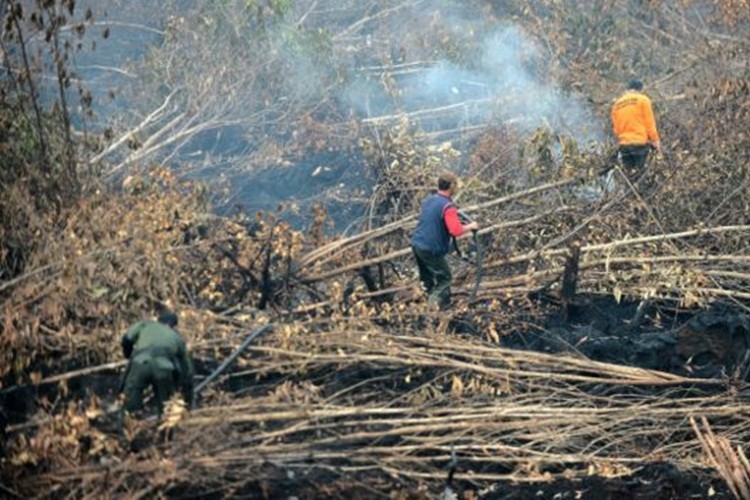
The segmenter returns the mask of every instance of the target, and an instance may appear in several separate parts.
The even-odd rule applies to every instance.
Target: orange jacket
[[[614,132],[618,139],[620,145],[642,145],[659,142],[660,138],[657,129],[650,99],[640,92],[628,91],[616,100],[612,108],[611,114]]]

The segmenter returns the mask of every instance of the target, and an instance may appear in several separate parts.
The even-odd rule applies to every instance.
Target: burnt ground
[[[567,318],[558,310],[549,315],[538,330],[513,333],[502,338],[503,347],[580,356],[595,360],[669,372],[689,377],[746,380],[750,371],[750,317],[735,310],[719,307],[702,311],[681,311],[658,304],[647,304],[641,308],[641,318],[635,328],[633,322],[637,315],[639,303],[618,303],[611,297],[579,296],[569,309]],[[611,478],[596,476],[582,480],[566,480],[537,484],[499,484],[486,498],[513,499],[538,498],[548,499],[632,499],[733,498],[725,483],[711,470],[692,472],[681,471],[667,463],[653,463],[640,468],[632,476]]]
[[[619,302],[608,296],[578,296],[564,317],[556,300],[550,297],[537,297],[543,306],[548,306],[549,314],[535,330],[512,333],[503,337],[501,343],[504,347],[579,356],[594,360],[669,372],[688,377],[707,378],[746,379],[750,364],[750,317],[739,313],[736,309],[716,308],[700,311],[677,310],[662,304],[646,304],[638,314],[639,302]],[[455,481],[451,486],[456,498],[583,500],[725,498],[734,498],[724,482],[713,469],[681,470],[671,463],[653,462],[637,467],[632,475],[618,477],[590,476],[583,479],[567,479],[536,483],[496,482],[488,488],[479,489],[468,480]],[[371,498],[373,493],[365,489],[357,490],[356,482],[333,480],[329,486],[330,498]],[[422,491],[400,491],[395,483],[391,485],[381,485],[380,491],[391,491],[391,498],[404,499],[435,498]],[[273,492],[295,491],[298,497],[320,498],[320,489],[307,496],[304,484],[268,485]],[[453,326],[458,334],[476,334],[470,318],[456,317]],[[632,323],[637,314],[640,318],[637,327]],[[462,465],[459,458],[457,470],[464,472]]]
[[[567,321],[559,312],[551,313],[535,332],[515,332],[502,338],[502,346],[551,353],[559,352],[585,357],[593,360],[664,371],[688,377],[703,378],[721,378],[730,377],[746,381],[750,372],[750,316],[729,308],[721,307],[699,311],[682,311],[660,304],[648,304],[642,308],[641,320],[635,328],[633,322],[640,304],[636,302],[617,303],[611,296],[579,296],[569,308]]]
[[[660,304],[650,304],[645,308],[638,326],[633,328],[639,303],[617,303],[612,297],[590,296],[577,296],[565,319],[552,298],[538,298],[542,302],[547,302],[549,314],[536,329],[506,335],[501,342],[504,347],[551,353],[565,353],[595,360],[664,371],[691,377],[746,380],[750,369],[750,318],[734,309],[717,308],[701,311],[679,311]],[[712,469],[681,471],[671,463],[655,462],[638,467],[632,475],[623,477],[590,476],[583,479],[570,479],[536,483],[498,482],[482,490],[464,479],[452,485],[459,498],[536,499],[630,499],[733,498],[726,485]],[[269,493],[285,498],[292,494],[300,498],[319,498],[321,482],[326,484],[331,497],[371,498],[372,490],[356,491],[358,483],[331,477],[328,482],[324,474],[316,475],[313,488],[304,481],[259,485],[243,493],[249,498],[262,498]],[[3,394],[3,421],[17,421],[34,406],[32,402],[38,395],[28,389]],[[70,389],[75,392],[97,394],[105,399],[114,398],[113,383],[118,378],[105,374],[70,381]],[[393,498],[431,498],[424,491],[400,491],[397,483],[380,485],[379,491],[391,491]],[[211,367],[198,362],[198,372],[208,373]],[[190,498],[173,491],[171,497]],[[458,470],[465,473],[459,459]]]
[[[701,498],[728,499],[732,497],[726,485],[710,471],[700,474],[680,472],[672,464],[655,463],[641,468],[632,475],[627,477],[607,478],[600,476],[594,476],[581,480],[562,480],[545,483],[520,484],[506,483],[496,483],[492,489],[481,491],[482,498],[511,500],[534,499],[575,500],[666,499]]]
[[[488,487],[478,487],[466,481],[457,481],[438,494],[419,487],[408,490],[401,489],[399,483],[386,480],[369,487],[362,486],[365,482],[354,481],[322,471],[318,473],[312,472],[307,478],[310,482],[290,480],[283,483],[266,482],[249,485],[238,495],[243,498],[259,499],[274,498],[363,498],[382,498],[382,494],[376,496],[370,487],[374,485],[379,492],[389,492],[390,499],[399,500],[453,499],[460,500],[477,498],[499,500],[525,500],[529,499],[554,500],[621,500],[640,499],[644,500],[701,499],[708,498],[721,500],[734,498],[728,488],[712,470],[684,472],[667,463],[654,463],[639,468],[634,474],[624,477],[612,477],[592,476],[578,480],[561,480],[538,483],[497,482]],[[187,492],[170,495],[175,498],[194,498]],[[224,497],[218,494],[203,497],[217,500]]]

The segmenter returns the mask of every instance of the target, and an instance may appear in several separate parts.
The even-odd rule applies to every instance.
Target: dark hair
[[[630,90],[635,90],[639,91],[643,89],[643,84],[641,80],[637,79],[632,79],[634,80],[629,81],[627,87]]]
[[[457,183],[457,179],[456,175],[451,172],[444,172],[439,176],[438,181],[438,189],[444,191],[449,189]]]
[[[178,323],[178,318],[176,314],[171,311],[167,310],[162,310],[159,314],[157,321],[170,327],[175,327]]]

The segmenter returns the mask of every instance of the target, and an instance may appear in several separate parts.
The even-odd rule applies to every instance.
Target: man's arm
[[[133,348],[136,342],[137,342],[138,336],[144,324],[143,321],[139,321],[128,329],[121,339],[121,344],[125,358],[129,359],[132,354]]]
[[[660,138],[658,132],[651,102],[645,95],[642,104],[646,129],[649,142],[658,150],[660,149]]]
[[[183,374],[183,378],[181,382],[183,396],[188,408],[192,407],[194,396],[194,370],[191,358],[188,353],[186,345],[184,341],[182,341],[180,346],[178,359],[181,365],[181,373]]]
[[[620,134],[618,117],[615,105],[613,104],[610,115],[611,117],[612,130],[615,137],[619,143],[619,132]]]
[[[464,226],[461,222],[456,207],[450,204],[444,211],[443,216],[445,225],[450,235],[454,237],[459,237],[466,231],[472,231],[477,230],[479,226],[476,222],[472,222]]]

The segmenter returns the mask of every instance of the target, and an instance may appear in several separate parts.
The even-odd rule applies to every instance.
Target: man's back
[[[451,199],[444,194],[436,193],[431,193],[423,202],[418,223],[411,240],[412,245],[420,249],[430,251],[437,255],[443,255],[448,252],[450,243],[450,236],[444,222],[444,215],[446,208],[453,206]]]
[[[628,91],[616,100],[612,108],[612,120],[614,132],[621,145],[642,145],[659,142],[659,136],[657,130],[650,99],[640,92]]]
[[[178,333],[171,327],[158,321],[145,320],[137,323],[125,334],[125,343],[129,343],[131,347],[126,349],[126,356],[131,357],[134,362],[140,361],[147,357],[153,358],[158,366],[165,369],[172,367],[178,369],[181,374],[192,377],[192,364],[187,353],[186,343]],[[127,353],[132,349],[132,354]]]
[[[173,355],[179,355],[185,348],[185,343],[178,333],[168,326],[155,321],[142,321],[133,328],[126,334],[133,344],[134,353],[146,349],[157,349],[164,350]]]
[[[146,386],[152,385],[160,412],[164,402],[172,393],[176,384],[181,387],[184,399],[189,406],[193,402],[193,369],[185,341],[171,326],[160,321],[143,320],[133,325],[124,335],[122,343],[125,356],[131,359],[124,381],[124,391],[126,395],[126,410],[133,411],[142,407],[142,393]]]

